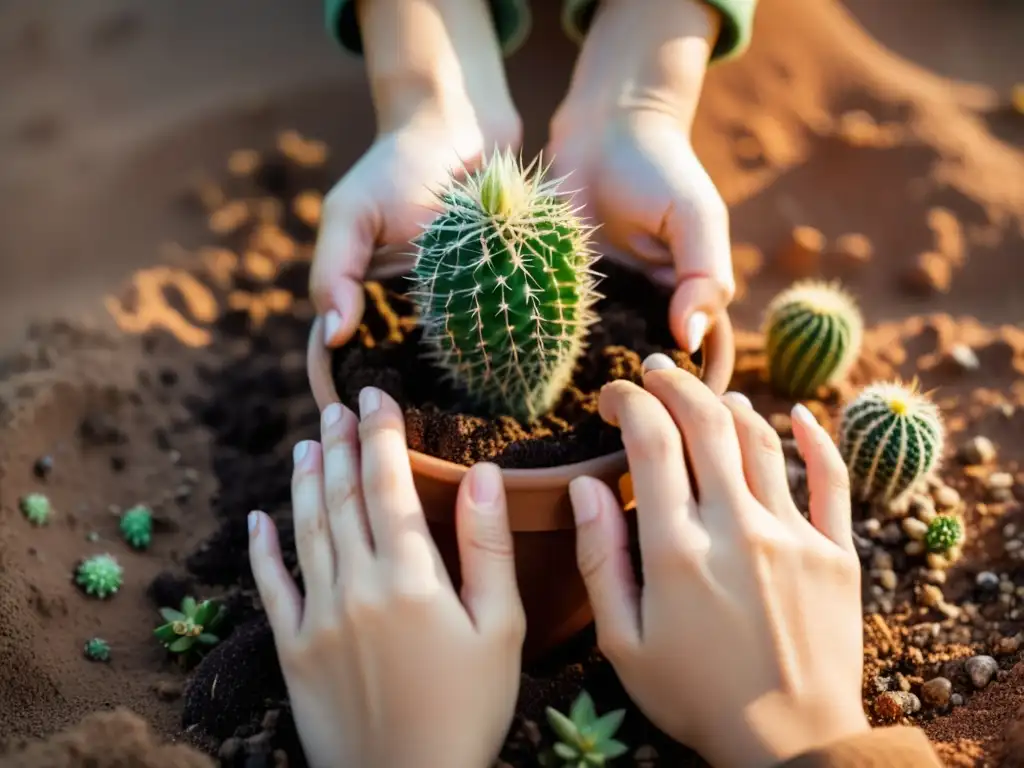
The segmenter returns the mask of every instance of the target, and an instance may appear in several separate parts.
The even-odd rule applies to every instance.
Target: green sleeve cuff
[[[507,56],[514,52],[524,41],[528,35],[532,20],[528,0],[488,0],[492,13],[496,33],[503,52]],[[363,55],[363,45],[356,15],[354,0],[325,0],[325,19],[328,32],[345,50],[357,55]]]
[[[726,60],[740,55],[749,45],[752,33],[754,15],[757,0],[703,0],[721,13],[723,21],[719,36],[711,56],[712,61]],[[563,8],[563,24],[566,34],[577,43],[581,43],[592,21],[600,0],[565,0]]]

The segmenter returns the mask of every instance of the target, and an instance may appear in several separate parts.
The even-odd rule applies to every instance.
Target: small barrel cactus
[[[36,526],[43,526],[48,523],[52,511],[52,507],[48,498],[44,495],[40,493],[29,493],[20,500],[20,507],[23,514],[30,523]]]
[[[950,515],[939,515],[932,520],[927,529],[924,540],[928,551],[938,554],[945,554],[962,543],[964,532],[963,526],[959,519]]]
[[[87,594],[101,599],[105,599],[119,590],[123,580],[123,568],[110,554],[100,554],[88,558],[82,561],[77,569],[75,581]]]
[[[462,180],[453,177],[446,189],[440,190],[441,213],[416,241],[417,253],[410,296],[416,301],[429,358],[477,405],[493,413],[531,421],[551,410],[570,381],[589,328],[596,319],[592,306],[600,297],[594,289],[599,276],[591,270],[596,258],[589,245],[593,227],[583,224],[571,202],[557,195],[561,179],[545,180],[545,169],[525,168],[510,152],[495,152],[487,166]]]
[[[125,541],[135,549],[146,549],[150,545],[153,524],[151,511],[146,506],[138,505],[126,511],[120,520],[120,529]]]
[[[84,646],[84,654],[88,660],[105,662],[110,660],[110,646],[106,641],[98,637],[94,637],[87,641]]]
[[[872,383],[844,408],[840,421],[839,448],[848,468],[854,495],[862,501],[890,502],[899,498],[919,480],[938,466],[944,446],[944,427],[938,407],[913,384],[907,386],[897,383]]]
[[[628,747],[613,737],[624,719],[625,710],[616,710],[599,717],[596,712],[593,700],[586,691],[582,691],[573,704],[567,716],[550,707],[546,709],[547,721],[558,738],[551,751],[542,755],[542,764],[546,766],[563,766],[574,768],[587,768],[591,766],[602,766],[627,752]]]
[[[803,281],[795,284],[775,297],[767,307],[763,329],[765,335],[769,378],[776,391],[790,397],[803,398],[812,396],[819,387],[837,381],[843,377],[859,354],[863,336],[863,322],[861,314],[853,298],[836,284],[816,281]]]

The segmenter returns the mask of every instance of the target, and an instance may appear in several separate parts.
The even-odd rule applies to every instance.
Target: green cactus
[[[75,581],[87,594],[103,599],[117,592],[123,582],[123,568],[110,554],[99,554],[83,560],[78,567]]]
[[[150,544],[153,524],[151,511],[146,506],[138,505],[126,511],[120,520],[120,529],[123,537],[133,548],[142,550],[148,548]]]
[[[87,641],[84,646],[84,654],[88,660],[105,662],[110,660],[110,646],[106,641],[98,637],[94,637]]]
[[[192,597],[185,597],[182,601],[180,610],[165,607],[160,609],[160,614],[166,623],[158,626],[153,633],[166,649],[174,653],[184,654],[194,649],[197,644],[210,646],[218,644],[220,638],[211,632],[222,618],[222,607],[217,601],[209,600],[198,602]]]
[[[549,724],[559,739],[548,752],[541,756],[544,766],[563,766],[567,768],[594,768],[607,765],[610,761],[626,753],[629,747],[613,738],[624,718],[625,710],[620,709],[598,717],[592,698],[586,691],[582,691],[571,707],[569,717],[550,707],[545,710]]]
[[[40,493],[29,493],[20,500],[20,507],[23,514],[30,523],[36,526],[43,526],[48,524],[52,509],[51,503],[47,497]]]
[[[591,270],[596,258],[589,245],[593,228],[583,223],[572,203],[557,194],[562,179],[545,179],[546,168],[525,167],[509,152],[495,153],[485,167],[462,180],[454,177],[438,194],[442,212],[415,241],[417,256],[412,278],[415,284],[409,294],[418,306],[427,354],[453,384],[490,413],[531,421],[551,410],[570,381],[576,360],[585,346],[586,335],[596,316],[591,307],[601,296],[594,290],[599,276]]]
[[[819,387],[839,380],[844,376],[859,354],[863,332],[863,318],[852,297],[837,284],[810,280],[799,282],[777,295],[767,307],[763,329],[765,335],[769,377],[772,385],[777,391],[789,397],[804,398],[812,396]]]
[[[940,554],[945,554],[962,542],[964,533],[963,525],[958,518],[950,515],[939,515],[933,519],[929,525],[925,535],[925,543],[928,551]]]
[[[908,386],[897,382],[871,384],[843,409],[840,422],[839,448],[849,470],[853,494],[862,501],[891,502],[901,497],[920,479],[937,467],[943,451],[945,430],[938,407],[912,383]]]

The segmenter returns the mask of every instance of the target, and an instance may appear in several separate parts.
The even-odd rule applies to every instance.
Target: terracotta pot
[[[604,481],[617,492],[624,509],[631,508],[632,492],[624,450],[583,462],[543,469],[503,469],[503,474],[513,535],[518,579],[528,624],[524,658],[533,659],[575,635],[593,619],[584,586],[576,566],[574,526],[568,490],[569,481],[586,474]],[[457,489],[468,468],[412,450],[408,450],[415,481],[430,529],[455,584],[459,583],[459,561],[454,528],[454,512]],[[731,380],[735,358],[734,332],[727,313],[722,313],[716,320],[706,341],[702,357],[706,362],[701,376],[711,389],[721,395]],[[320,409],[339,400],[330,367],[330,352],[325,346],[321,319],[315,320],[309,339],[307,362],[312,392]]]

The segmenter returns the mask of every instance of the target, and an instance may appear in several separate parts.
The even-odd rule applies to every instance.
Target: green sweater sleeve
[[[749,46],[757,0],[703,0],[722,14],[723,22],[720,34],[712,53],[712,61],[722,61],[739,55]],[[568,35],[578,42],[582,41],[598,7],[599,0],[565,0],[563,14],[563,25]]]
[[[528,35],[531,24],[530,8],[527,0],[488,0],[492,13],[496,33],[505,55],[509,55],[521,45]],[[345,49],[354,54],[363,55],[363,46],[355,12],[355,0],[325,0],[325,20],[329,34]]]

